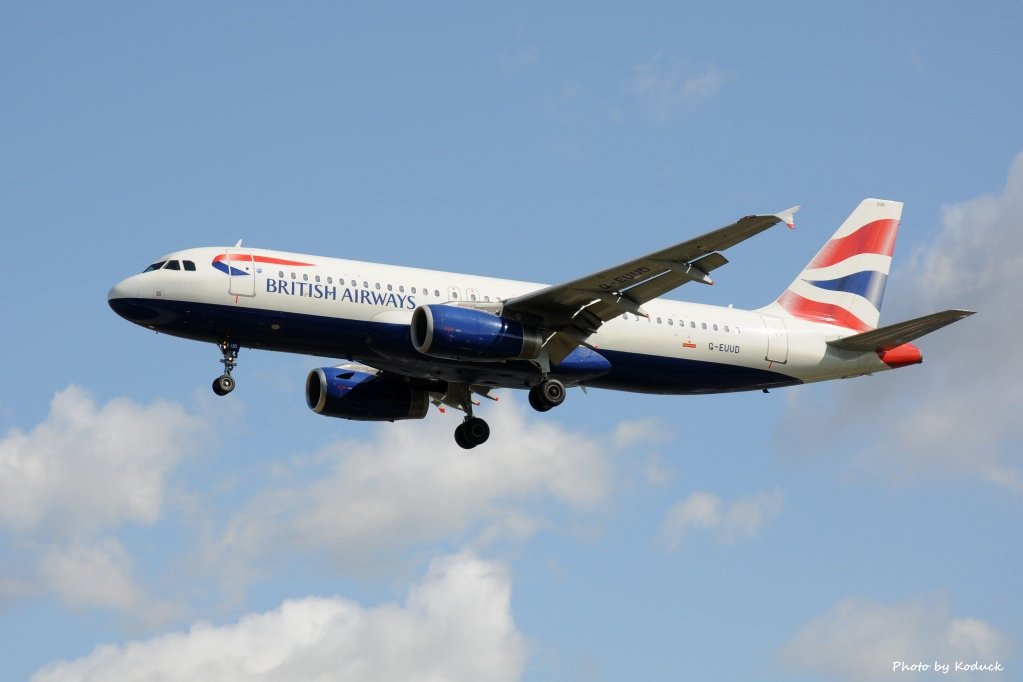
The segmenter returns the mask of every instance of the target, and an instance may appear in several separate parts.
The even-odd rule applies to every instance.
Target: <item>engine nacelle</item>
[[[306,398],[308,406],[315,412],[322,415],[362,421],[391,421],[409,419],[420,419],[426,416],[430,403],[428,390],[413,387],[403,381],[369,372],[342,368],[326,368],[313,369],[309,374],[306,383]]]
[[[416,350],[426,355],[450,359],[480,361],[497,361],[517,359],[534,359],[539,356],[544,340],[538,331],[523,326],[519,323],[484,311],[447,305],[422,305],[413,312],[411,324],[411,340]]]

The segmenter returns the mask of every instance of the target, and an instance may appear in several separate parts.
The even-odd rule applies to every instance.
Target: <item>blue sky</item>
[[[871,3],[834,7],[811,3],[454,4],[347,7],[332,4],[202,3],[167,5],[107,2],[6,4],[0,9],[0,158],[4,327],[0,403],[0,659],[9,679],[74,680],[166,679],[883,680],[934,674],[892,671],[892,662],[1000,662],[1007,670],[977,679],[1019,679],[1023,622],[1021,530],[1023,483],[1018,295],[1023,257],[1023,145],[1019,3]],[[123,322],[105,305],[108,287],[170,250],[232,243],[536,281],[564,281],[752,214],[803,204],[795,231],[773,230],[731,251],[714,287],[683,287],[675,298],[756,308],[779,294],[854,206],[866,195],[907,202],[882,322],[959,306],[980,314],[923,340],[924,365],[855,381],[731,396],[655,397],[575,390],[558,410],[540,416],[512,391],[485,409],[496,438],[470,455],[450,442],[456,416],[433,414],[422,422],[380,425],[322,419],[305,408],[301,385],[317,359],[244,350],[233,395],[218,400],[208,388],[220,368],[215,348],[152,334]]]

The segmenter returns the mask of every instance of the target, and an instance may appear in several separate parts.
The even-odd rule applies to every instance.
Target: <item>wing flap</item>
[[[828,342],[829,346],[844,350],[865,352],[890,350],[972,315],[976,311],[959,310],[953,309],[932,314]]]

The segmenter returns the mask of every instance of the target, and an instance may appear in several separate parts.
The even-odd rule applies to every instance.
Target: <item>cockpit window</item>
[[[189,260],[185,260],[181,262],[183,262],[184,270],[187,271],[196,271],[196,267],[194,262]]]
[[[143,271],[148,272],[161,269],[164,265],[166,261],[161,261],[152,264]]]
[[[176,260],[171,260],[165,265],[165,269],[172,270],[181,270],[180,262]]]

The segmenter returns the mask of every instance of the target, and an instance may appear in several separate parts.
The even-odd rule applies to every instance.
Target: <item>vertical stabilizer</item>
[[[863,200],[781,296],[762,312],[842,326],[862,332],[877,329],[886,281],[888,276],[903,206],[901,202],[869,198]]]

